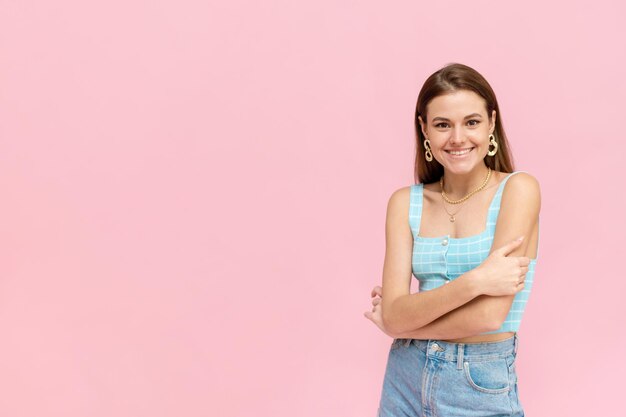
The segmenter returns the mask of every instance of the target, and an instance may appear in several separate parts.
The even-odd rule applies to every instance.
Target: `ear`
[[[492,134],[495,130],[496,112],[495,110],[496,109],[492,110],[492,114],[490,126],[490,131]]]
[[[427,136],[425,128],[425,124],[422,118],[421,119],[421,115],[419,115],[418,118],[420,125],[420,127],[422,131],[424,137],[427,138]]]

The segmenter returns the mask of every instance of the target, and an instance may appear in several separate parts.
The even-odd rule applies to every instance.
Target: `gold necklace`
[[[463,207],[463,206],[458,210],[457,211],[457,212],[452,214],[448,212],[445,206],[445,202],[444,204],[444,209],[449,216],[450,222],[454,222],[455,220],[455,219],[454,215],[458,213]]]
[[[441,193],[443,198],[445,202],[452,204],[459,204],[464,202],[468,199],[473,195],[484,188],[488,182],[490,177],[491,171],[490,167],[488,167],[488,172],[485,180],[482,185],[461,199],[454,201],[448,199],[443,190],[443,177],[440,178]],[[456,213],[450,214],[447,210],[444,203],[443,205],[444,209],[449,216],[450,223],[455,221],[455,217],[454,215],[458,213],[463,207],[459,208]]]
[[[444,200],[450,204],[459,204],[465,201],[470,198],[470,197],[484,188],[488,182],[491,174],[491,169],[492,168],[488,167],[488,172],[486,177],[482,184],[476,189],[471,192],[462,198],[458,200],[450,200],[445,193],[444,190],[443,175],[440,179],[441,194]]]

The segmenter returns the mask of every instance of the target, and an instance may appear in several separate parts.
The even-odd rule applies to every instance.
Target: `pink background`
[[[530,171],[542,186],[541,238],[535,285],[520,332],[518,366],[520,398],[528,416],[616,416],[623,404],[625,287],[620,263],[625,245],[624,128],[625,5],[619,0],[504,3],[493,1],[418,2],[332,1],[118,1],[109,2],[2,0],[0,18],[0,411],[2,417],[162,416],[375,416],[390,340],[362,315],[370,306],[369,290],[381,282],[386,202],[392,191],[412,183],[414,144],[412,119],[417,94],[426,77],[448,62],[462,62],[479,70],[496,90],[518,170]]]

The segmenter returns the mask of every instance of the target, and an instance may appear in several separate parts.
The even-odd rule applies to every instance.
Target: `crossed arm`
[[[494,324],[492,319],[486,316],[484,301],[491,296],[482,295],[475,298],[469,302],[445,314],[426,325],[415,330],[392,334],[396,338],[427,339],[443,339],[462,338],[472,336],[499,328],[497,322]]]
[[[427,292],[417,293],[401,297],[404,299],[395,301],[405,304],[405,308],[413,306],[417,303],[421,304],[425,301],[435,300],[437,308],[445,312],[429,322],[404,331],[390,331],[386,329],[388,334],[396,338],[431,339],[461,338],[475,335],[499,328],[499,323],[487,312],[485,301],[489,298],[502,298],[500,297],[492,297],[478,294],[477,289],[472,285],[472,281],[475,277],[475,271],[471,271],[445,285]],[[426,295],[431,300],[425,300]]]

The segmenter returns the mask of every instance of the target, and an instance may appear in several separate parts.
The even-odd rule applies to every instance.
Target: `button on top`
[[[432,346],[432,348],[436,350],[440,348],[439,347],[437,343],[433,343]]]
[[[448,243],[448,238],[444,238],[441,243],[442,243],[443,246],[446,246]]]

